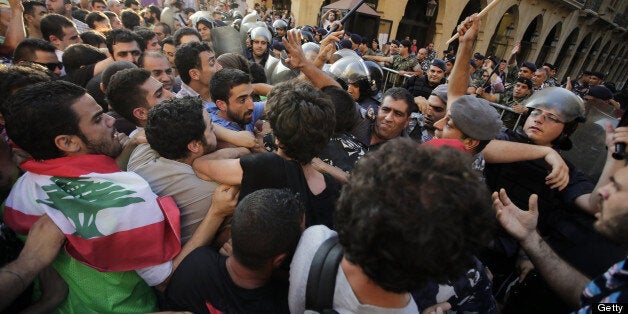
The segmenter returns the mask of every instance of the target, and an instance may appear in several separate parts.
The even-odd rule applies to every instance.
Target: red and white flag
[[[72,257],[85,264],[101,271],[129,271],[165,263],[173,259],[180,251],[180,238],[179,211],[171,198],[161,199],[151,191],[149,184],[138,175],[132,172],[121,172],[113,159],[103,155],[84,155],[72,157],[66,157],[43,161],[28,160],[20,165],[26,172],[16,183],[6,201],[4,218],[7,225],[19,234],[26,234],[31,226],[40,216],[47,214],[67,237],[66,250]]]

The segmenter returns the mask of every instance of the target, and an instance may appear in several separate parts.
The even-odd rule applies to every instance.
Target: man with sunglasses
[[[49,42],[42,39],[32,38],[28,38],[23,40],[19,43],[14,51],[13,60],[14,64],[18,64],[26,62],[32,62],[46,67],[49,71],[57,76],[60,76],[63,65],[57,58],[55,51],[55,46]]]

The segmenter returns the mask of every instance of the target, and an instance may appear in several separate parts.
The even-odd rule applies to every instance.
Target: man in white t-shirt
[[[417,313],[419,309],[410,292],[418,290],[431,281],[442,282],[447,279],[455,279],[467,271],[475,253],[489,240],[491,216],[489,193],[483,185],[477,183],[477,174],[472,170],[468,156],[451,148],[420,148],[411,139],[393,139],[383,144],[380,149],[364,156],[353,170],[349,183],[344,187],[337,204],[335,227],[344,255],[337,270],[332,308],[340,313]],[[290,266],[289,304],[291,313],[303,313],[306,301],[306,293],[310,268],[316,251],[326,239],[336,236],[336,232],[324,226],[313,226],[304,231]]]

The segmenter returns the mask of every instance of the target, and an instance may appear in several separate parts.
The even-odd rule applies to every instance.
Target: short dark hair
[[[105,5],[106,8],[108,4],[107,3],[105,0],[91,0],[90,3],[91,7],[95,6],[94,5],[94,3],[101,3]]]
[[[352,96],[347,91],[333,85],[322,88],[322,91],[329,96],[331,101],[335,107],[335,117],[336,121],[335,130],[336,133],[343,132],[347,132],[351,131],[357,121],[357,110],[355,102]]]
[[[62,157],[66,154],[55,145],[55,137],[59,135],[80,135],[79,118],[71,106],[87,92],[84,88],[68,82],[60,80],[38,83],[24,87],[11,96],[6,103],[6,113],[5,117],[7,132],[12,140],[37,160],[44,160]]]
[[[69,75],[83,66],[94,64],[98,62],[107,58],[106,54],[102,52],[97,48],[87,44],[74,44],[66,48],[62,57],[63,65]]]
[[[104,11],[106,12],[102,12],[110,19],[110,22],[114,17],[119,18],[117,14],[114,12],[108,11]]]
[[[305,209],[303,205],[295,194],[287,190],[271,189],[262,189],[253,192],[244,197],[238,204],[234,213],[231,225],[231,233],[233,252],[233,257],[249,269],[256,270],[260,269],[278,255],[285,253],[289,254],[294,251],[299,240],[302,230],[301,226]]]
[[[75,27],[74,23],[66,17],[58,14],[53,13],[47,15],[41,20],[40,25],[40,29],[45,40],[50,41],[50,36],[53,35],[63,41],[64,36],[63,27]]]
[[[23,15],[25,15],[27,14],[32,16],[35,12],[34,13],[35,9],[36,6],[40,6],[46,8],[46,7],[45,3],[38,1],[28,1],[22,3],[24,8],[24,11]]]
[[[87,24],[90,29],[95,29],[95,25],[94,22],[98,22],[109,21],[109,19],[105,13],[99,11],[95,11],[88,14],[85,19],[85,23]]]
[[[161,45],[162,47],[167,44],[169,44],[176,47],[174,40],[172,36],[167,36],[161,41]]]
[[[21,61],[34,61],[36,58],[36,51],[42,51],[55,53],[56,49],[54,45],[49,42],[42,39],[34,38],[26,38],[21,41],[16,47],[13,53],[13,62],[17,63]]]
[[[132,69],[125,69],[118,72],[112,76],[106,90],[106,97],[110,106],[119,114],[127,120],[137,125],[140,124],[138,120],[133,114],[133,109],[141,107],[147,107],[146,96],[147,92],[142,90],[141,86],[150,78],[151,74],[148,70],[137,68]]]
[[[160,20],[161,14],[161,10],[156,6],[152,4],[148,6],[147,9],[150,13],[152,13],[156,14],[156,20]]]
[[[52,79],[46,68],[37,64],[27,63],[29,64],[18,64],[11,66],[0,66],[0,113],[6,115],[4,103],[10,96],[18,90],[26,86],[41,82],[51,81]]]
[[[106,37],[102,34],[93,30],[92,30],[81,33],[80,36],[83,43],[84,43],[98,48],[100,44],[105,44],[106,46]]]
[[[159,22],[154,24],[155,28],[157,26],[162,26],[164,30],[164,33],[167,37],[167,35],[171,35],[171,29],[169,25],[165,23],[161,22]]]
[[[144,50],[141,44],[141,39],[139,36],[127,29],[114,29],[106,33],[106,44],[109,52],[113,57],[114,53],[113,50],[113,46],[118,43],[128,43],[134,41],[138,43],[140,50]]]
[[[85,18],[90,12],[90,11],[80,8],[73,6],[72,8],[71,17],[82,22],[85,22]]]
[[[175,98],[166,100],[158,104],[149,111],[147,124],[145,128],[146,135],[149,145],[163,157],[168,159],[175,160],[186,158],[189,156],[190,152],[187,147],[190,142],[198,140],[205,141],[204,133],[207,126],[204,121],[203,116],[204,107],[200,98],[190,96],[182,98]]]
[[[102,73],[102,84],[105,90],[107,89],[110,81],[113,76],[113,75],[122,70],[127,69],[138,68],[138,66],[131,62],[127,61],[116,61],[111,64],[105,68],[105,69]]]
[[[281,142],[280,146],[288,156],[301,164],[307,164],[325,148],[335,128],[335,113],[334,108],[328,96],[308,83],[292,80],[275,86],[268,95],[266,106],[266,115],[277,139]]]
[[[183,83],[188,84],[190,83],[191,79],[189,72],[189,70],[194,69],[202,69],[201,59],[199,58],[200,53],[205,51],[212,52],[211,47],[207,43],[203,42],[191,42],[186,44],[185,44],[178,48],[175,53],[175,65]]]
[[[174,33],[173,37],[176,48],[177,47],[181,45],[181,39],[183,36],[190,35],[194,35],[198,37],[199,41],[202,41],[202,38],[200,34],[196,29],[188,27],[184,27],[179,29]]]
[[[139,6],[141,4],[136,0],[125,0],[124,2],[124,6],[127,8],[131,8],[132,5],[135,5]]]
[[[142,48],[144,51],[147,47],[147,43],[151,40],[156,37],[156,33],[150,29],[146,27],[137,27],[134,31],[135,34],[142,39],[142,42],[138,43]]]
[[[477,173],[472,169],[470,157],[452,148],[418,147],[414,141],[406,138],[398,138],[386,142],[376,151],[369,153],[356,164],[348,184],[344,186],[337,204],[335,219],[340,242],[345,250],[345,259],[360,266],[368,277],[385,290],[398,293],[419,289],[428,281],[443,282],[461,275],[474,265],[473,257],[489,240],[494,219],[488,190],[479,180]]]
[[[238,69],[245,72],[250,73],[250,63],[244,56],[239,53],[231,52],[227,52],[217,57],[216,61],[224,68],[229,68]]]
[[[126,9],[122,11],[120,15],[120,19],[125,29],[133,30],[141,24],[141,19],[138,13],[130,9]]]
[[[234,87],[244,84],[248,84],[252,82],[251,81],[250,76],[244,72],[238,69],[228,68],[224,68],[214,74],[211,79],[209,84],[210,92],[213,101],[221,100],[227,102],[229,98],[231,91]]]
[[[407,113],[408,117],[411,113],[418,111],[418,106],[414,102],[414,98],[410,92],[406,89],[401,87],[392,87],[386,91],[383,95],[382,99],[385,100],[386,97],[390,96],[394,100],[398,101],[399,100],[404,100],[407,106]]]

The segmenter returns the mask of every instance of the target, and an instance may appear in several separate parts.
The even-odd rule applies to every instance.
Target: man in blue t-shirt
[[[253,89],[249,75],[242,71],[235,69],[225,68],[215,73],[210,82],[209,86],[212,99],[215,103],[215,108],[208,107],[208,111],[212,114],[212,120],[217,124],[232,130],[238,131],[247,130],[252,132],[256,121],[260,118],[263,112],[264,106],[264,102],[253,102],[252,95]]]

